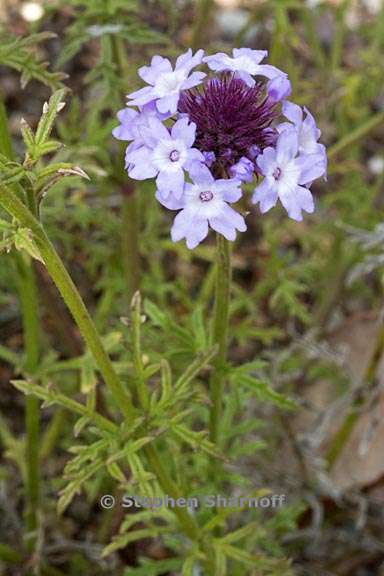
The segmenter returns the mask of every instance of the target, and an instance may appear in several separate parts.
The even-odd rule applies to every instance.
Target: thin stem
[[[227,352],[230,293],[231,275],[230,244],[222,235],[217,234],[216,269],[216,283],[212,338],[213,344],[218,344],[218,352],[213,363],[213,372],[210,381],[211,408],[210,419],[210,438],[213,443],[219,441],[219,433],[222,408],[222,399],[224,383],[224,376]]]
[[[138,218],[139,214],[136,195],[133,185],[126,185],[122,191],[122,225],[121,244],[123,264],[127,287],[127,298],[130,301],[134,293],[139,289],[140,283],[140,265],[139,242],[139,233]]]
[[[145,453],[151,467],[155,473],[160,485],[166,494],[170,495],[175,500],[182,497],[178,487],[169,476],[156,450],[152,444],[147,444],[144,448]],[[174,511],[186,535],[192,540],[199,540],[199,528],[193,517],[186,510],[186,509],[179,506],[175,506]]]
[[[129,418],[133,417],[133,408],[129,394],[120,381],[106,352],[99,335],[89,314],[73,282],[56,251],[47,236],[42,226],[8,187],[0,184],[0,202],[4,209],[15,218],[24,226],[30,229],[47,269],[75,320],[84,339],[93,355],[101,373],[116,402],[125,417]]]
[[[28,534],[26,544],[28,550],[32,551],[36,541],[39,525],[38,521],[40,498],[39,445],[39,433],[40,423],[38,398],[28,395],[25,400],[26,455],[26,493],[25,520]],[[31,260],[27,261],[22,255],[17,254],[15,259],[18,273],[18,286],[23,327],[25,355],[25,370],[32,378],[38,367],[40,346],[39,341],[39,330],[38,301],[35,275]],[[14,159],[11,139],[9,131],[5,106],[0,96],[0,151],[10,159]]]
[[[27,395],[25,401],[26,445],[26,510],[25,514],[27,530],[30,534],[27,545],[31,550],[36,539],[36,531],[38,527],[39,492],[39,406],[38,399],[31,395]],[[25,262],[23,255],[18,255],[17,260],[19,293],[21,308],[23,327],[25,355],[25,371],[32,378],[38,367],[39,357],[39,327],[37,294],[35,277],[31,262]]]

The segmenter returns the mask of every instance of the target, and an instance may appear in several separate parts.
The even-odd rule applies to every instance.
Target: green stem
[[[211,408],[210,419],[210,438],[212,442],[217,442],[219,438],[220,423],[222,410],[222,398],[223,392],[227,351],[229,313],[231,272],[230,247],[229,242],[221,235],[217,233],[216,272],[216,278],[215,299],[212,336],[212,343],[218,345],[218,352],[214,360],[213,367],[213,371],[210,381]]]
[[[335,434],[326,456],[326,461],[328,469],[332,468],[351,434],[367,398],[367,392],[372,389],[375,383],[375,378],[378,366],[384,351],[384,322],[382,322],[377,335],[373,352],[363,377],[362,384],[364,387],[362,391],[353,401],[341,425]]]
[[[27,530],[31,534],[26,547],[33,548],[33,544],[36,540],[36,532],[38,528],[39,491],[39,406],[38,399],[31,395],[27,395],[25,402],[26,446],[26,510],[25,514]],[[25,355],[25,371],[32,379],[38,367],[39,357],[39,328],[38,305],[35,275],[32,266],[32,262],[27,263],[22,255],[17,255],[18,281],[23,327]]]
[[[147,444],[144,449],[147,459],[155,473],[159,483],[165,494],[167,494],[176,500],[182,497],[178,487],[169,476],[156,450],[152,444]],[[192,540],[196,541],[199,540],[200,531],[196,522],[192,516],[183,508],[175,505],[174,511],[177,516],[185,534]]]
[[[75,320],[84,339],[94,357],[105,382],[125,417],[129,418],[133,417],[133,408],[129,394],[120,381],[106,352],[99,335],[89,314],[73,282],[56,251],[47,236],[42,226],[23,204],[7,186],[0,185],[0,203],[6,211],[18,220],[21,225],[30,229],[48,271]]]
[[[140,281],[140,266],[139,243],[138,211],[137,200],[133,185],[131,185],[128,193],[125,192],[128,187],[123,188],[122,203],[122,236],[121,234],[123,264],[127,287],[127,298],[130,301],[134,293],[139,289]]]
[[[26,495],[25,518],[28,535],[26,544],[28,550],[32,551],[36,542],[38,526],[38,519],[40,499],[39,448],[39,432],[40,424],[38,399],[32,396],[27,396],[25,400],[26,455]],[[23,327],[25,358],[24,369],[32,378],[38,368],[39,356],[39,329],[38,302],[35,275],[31,259],[28,263],[22,255],[16,254],[16,263],[18,274],[18,286]],[[0,98],[0,151],[10,159],[14,159],[13,149],[8,126],[6,110],[2,98]]]

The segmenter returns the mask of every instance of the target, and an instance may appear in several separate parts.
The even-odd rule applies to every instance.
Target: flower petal
[[[175,243],[185,237],[187,241],[187,247],[191,249],[195,247],[205,238],[208,233],[208,222],[206,218],[202,218],[198,216],[198,212],[192,208],[185,208],[175,218],[171,231],[171,238]]]
[[[152,58],[150,66],[144,66],[138,69],[138,74],[143,80],[149,84],[154,85],[159,75],[164,73],[171,72],[172,68],[171,64],[169,60],[158,55],[156,55]]]
[[[256,161],[257,166],[260,168],[262,174],[265,176],[272,173],[276,166],[276,151],[273,147],[268,147],[264,149],[263,153],[258,155]]]
[[[156,199],[164,206],[168,209],[171,210],[178,210],[183,209],[185,205],[184,196],[178,199],[171,193],[168,195],[166,199],[162,196],[159,190],[157,190],[155,194]]]
[[[277,188],[274,183],[274,180],[265,178],[262,183],[255,188],[254,193],[252,197],[252,203],[256,204],[259,203],[261,213],[265,213],[275,206],[277,202],[278,198]]]
[[[128,101],[126,105],[130,106],[136,105],[139,106],[146,104],[150,102],[156,98],[153,93],[153,89],[150,85],[140,89],[127,95],[127,97],[132,101]]]
[[[300,106],[292,102],[286,101],[282,103],[282,112],[285,117],[292,122],[298,127],[301,125],[303,118],[303,112]]]
[[[233,179],[221,179],[216,181],[214,185],[214,189],[220,192],[222,197],[224,201],[232,203],[237,201],[242,197],[241,183],[239,180]]]
[[[141,180],[152,178],[156,176],[157,172],[156,168],[152,165],[151,158],[151,150],[144,146],[141,147],[126,154],[126,163],[129,164],[128,169],[128,173],[130,177],[134,179]]]
[[[202,72],[193,72],[187,79],[183,81],[181,87],[183,90],[191,88],[196,86],[199,85],[206,76],[206,74]]]
[[[156,105],[159,112],[163,114],[169,113],[174,114],[177,110],[177,106],[180,94],[176,93],[165,96],[161,98],[156,101]]]
[[[326,173],[326,156],[322,154],[317,153],[311,154],[300,155],[295,161],[298,166],[299,166],[300,170],[299,184],[306,184],[313,181],[322,176]]]
[[[173,139],[180,139],[185,142],[188,147],[191,147],[195,140],[196,128],[196,124],[193,122],[189,122],[189,118],[182,118],[177,120],[173,126],[171,130],[171,135]]]
[[[284,164],[295,157],[297,153],[298,149],[298,135],[296,130],[293,128],[290,130],[286,130],[280,134],[277,141],[276,150],[276,157],[278,164]]]
[[[189,174],[193,182],[198,185],[212,185],[214,179],[209,169],[203,164],[195,162],[189,167]]]
[[[166,199],[172,193],[176,199],[180,199],[183,193],[184,189],[184,173],[182,169],[173,172],[163,171],[159,172],[156,182],[158,190],[162,198]]]

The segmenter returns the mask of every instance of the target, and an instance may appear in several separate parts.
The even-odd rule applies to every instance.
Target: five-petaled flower
[[[288,129],[281,132],[277,141],[276,149],[268,146],[257,159],[257,164],[264,177],[263,182],[256,187],[251,202],[260,204],[260,211],[264,213],[277,204],[279,198],[291,219],[302,221],[302,210],[312,214],[314,210],[314,204],[312,195],[306,185],[324,174],[324,164],[322,155],[318,153],[297,155],[299,147],[298,135],[295,130]]]
[[[229,240],[233,241],[236,237],[236,230],[244,232],[246,228],[245,220],[241,215],[229,206],[229,204],[238,201],[242,194],[239,180],[231,179],[219,179],[215,180],[208,168],[200,164],[195,164],[190,171],[190,174],[193,184],[186,184],[183,196],[179,199],[171,197],[165,202],[158,192],[157,199],[166,207],[173,210],[181,210],[177,215],[171,230],[172,241],[177,242],[185,237],[188,248],[193,249],[207,236],[209,226]]]
[[[129,151],[126,155],[126,163],[128,167],[128,174],[133,178],[141,180],[157,176],[156,182],[158,191],[163,198],[167,198],[172,193],[176,198],[180,198],[183,193],[185,180],[184,169],[188,169],[194,162],[204,162],[204,156],[200,151],[192,147],[195,139],[196,126],[186,118],[177,119],[170,132],[158,118],[152,117],[148,119],[148,125],[141,126],[140,135],[144,145]]]
[[[206,237],[210,227],[229,240],[234,240],[238,231],[246,231],[245,218],[229,205],[239,200],[242,195],[242,188],[256,179],[257,183],[251,201],[259,206],[263,214],[280,200],[291,219],[302,221],[302,212],[314,212],[314,202],[309,188],[314,180],[326,175],[327,158],[324,145],[319,142],[320,132],[313,117],[308,110],[286,100],[292,91],[288,75],[274,66],[262,63],[268,51],[239,48],[233,50],[232,56],[222,53],[204,57],[204,50],[199,50],[194,54],[190,50],[178,57],[174,69],[168,59],[158,56],[153,57],[150,65],[139,68],[139,75],[149,85],[128,95],[127,107],[118,113],[120,125],[112,131],[117,139],[129,142],[126,152],[126,168],[130,177],[139,180],[156,178],[156,198],[167,208],[180,211],[176,217],[171,232],[173,242],[185,239],[188,248],[194,248]],[[208,74],[193,69],[202,65],[208,66]]]
[[[169,60],[157,55],[153,56],[150,66],[143,66],[138,71],[139,76],[150,85],[128,95],[129,100],[128,105],[131,106],[135,105],[141,106],[155,100],[158,112],[174,114],[176,112],[180,91],[191,88],[201,83],[206,74],[201,72],[194,72],[190,75],[191,70],[201,63],[204,53],[203,49],[198,51],[193,56],[191,48],[187,52],[179,56],[174,71]]]

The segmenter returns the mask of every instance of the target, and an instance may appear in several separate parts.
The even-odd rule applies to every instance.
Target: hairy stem
[[[216,266],[216,277],[215,298],[212,335],[212,343],[218,345],[218,352],[213,363],[213,372],[210,381],[211,410],[210,415],[210,438],[212,442],[217,442],[219,438],[219,432],[222,409],[222,398],[223,392],[227,351],[229,312],[230,295],[231,271],[230,246],[228,241],[221,235],[217,233]]]

